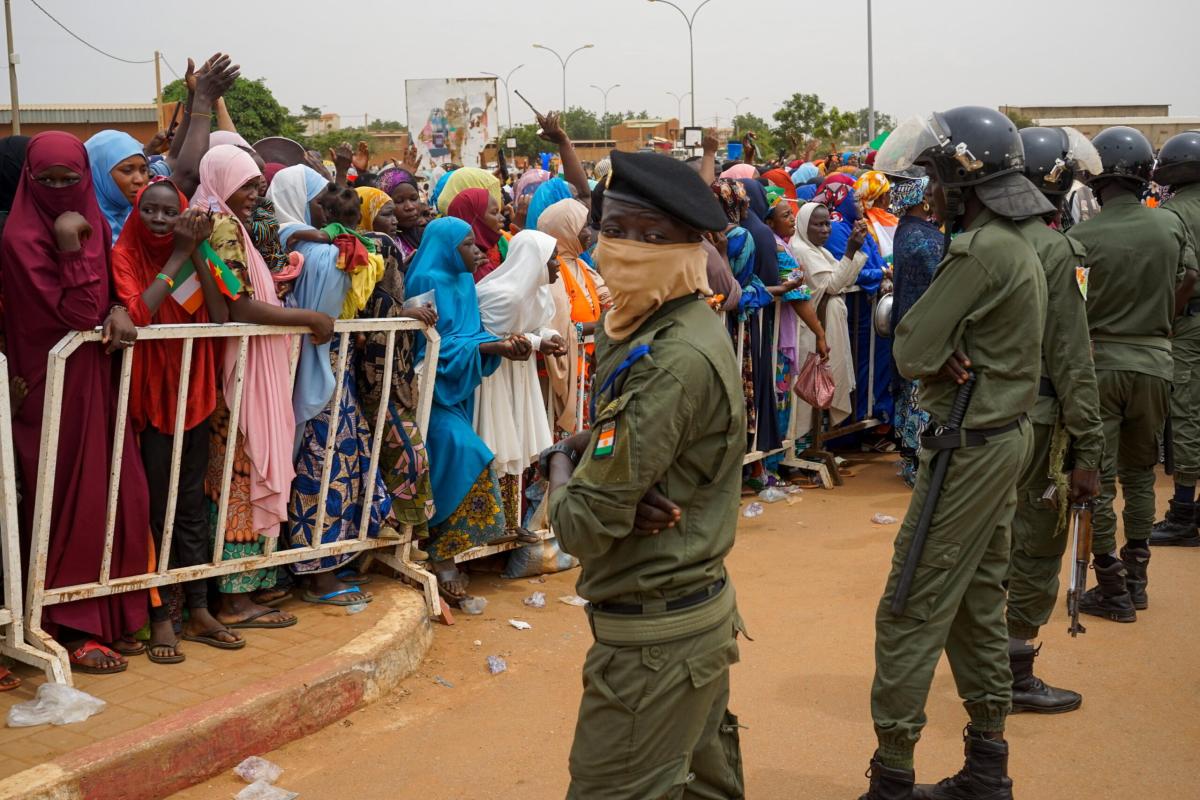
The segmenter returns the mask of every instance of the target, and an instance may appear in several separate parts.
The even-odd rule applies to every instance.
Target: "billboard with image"
[[[423,170],[431,170],[434,166],[452,163],[462,166],[480,167],[480,156],[486,145],[498,137],[498,121],[496,80],[491,78],[406,79],[406,100],[409,128]]]

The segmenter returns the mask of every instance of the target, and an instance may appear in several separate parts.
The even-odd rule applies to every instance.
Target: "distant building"
[[[1146,136],[1156,150],[1168,139],[1181,132],[1189,130],[1200,130],[1200,117],[1175,117],[1169,115],[1169,105],[1140,104],[1134,105],[1028,106],[1001,106],[999,110],[1005,113],[1012,113],[1032,119],[1039,125],[1049,127],[1073,127],[1090,138],[1106,128],[1123,125],[1135,128]]]
[[[304,119],[305,135],[310,137],[332,132],[341,129],[342,125],[340,115],[332,113],[326,113],[317,118],[308,119]]]
[[[634,119],[625,121],[613,126],[609,138],[615,142],[615,149],[627,152],[635,152],[647,146],[662,150],[671,150],[676,140],[682,135],[679,121],[675,118],[667,119]]]
[[[150,141],[159,129],[168,125],[176,103],[164,103],[162,119],[155,103],[138,104],[88,104],[20,105],[21,134],[29,136],[48,130],[65,131],[84,141],[101,130],[112,129],[125,131],[142,143]],[[8,126],[11,130],[12,114],[11,105],[1,105],[0,110],[0,126]]]

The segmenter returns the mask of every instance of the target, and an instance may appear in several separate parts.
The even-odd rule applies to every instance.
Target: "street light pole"
[[[734,105],[735,111],[734,120],[740,115],[740,105],[744,102],[750,98],[748,97],[744,97],[738,100],[734,100],[733,98],[728,97],[724,98],[729,102]]]
[[[663,3],[676,9],[683,17],[688,26],[689,46],[690,84],[691,103],[690,126],[695,127],[694,64],[694,39],[693,34],[694,22],[700,10],[712,0],[703,0],[690,17],[680,7],[670,0],[647,0],[652,3]]]
[[[867,121],[868,141],[874,141],[876,135],[875,126],[875,114],[873,80],[873,40],[872,17],[872,0],[867,0],[867,36],[868,58],[868,117]]]
[[[7,57],[10,88],[12,121],[11,125],[12,135],[20,135],[21,131],[16,66],[20,59],[14,51],[14,42],[11,12],[11,0],[5,0],[4,4],[7,40]]]
[[[539,49],[547,50],[556,56],[559,60],[562,67],[562,112],[565,114],[567,110],[566,89],[566,80],[567,66],[571,58],[580,51],[594,47],[594,44],[586,44],[577,48],[570,52],[564,59],[555,49],[534,43],[533,47]]]
[[[677,100],[677,120],[681,122],[682,113],[681,112],[682,102],[683,98],[687,97],[693,93],[689,92],[686,92],[682,94],[678,94],[668,91],[667,94]]]
[[[594,84],[589,86],[601,92],[603,97],[603,116],[602,118],[605,122],[605,140],[609,140],[609,129],[607,123],[607,98],[608,94],[612,89],[619,88],[621,84],[614,84],[606,89]]]
[[[508,123],[507,127],[510,132],[512,130],[511,103],[511,95],[509,87],[509,81],[514,73],[525,65],[521,64],[511,70],[506,77],[502,77],[497,73],[487,72],[483,72],[483,74],[497,78],[503,84],[506,94],[506,100]]]

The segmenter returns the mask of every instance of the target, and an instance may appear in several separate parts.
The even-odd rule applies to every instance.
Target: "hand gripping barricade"
[[[435,577],[409,559],[412,531],[406,527],[398,536],[367,537],[371,505],[364,502],[357,538],[277,551],[275,538],[268,539],[261,555],[233,560],[222,559],[235,448],[227,447],[211,562],[197,566],[168,568],[183,444],[184,423],[193,347],[198,338],[236,339],[238,348],[233,387],[225,387],[231,431],[237,427],[242,405],[249,338],[272,335],[292,335],[291,376],[294,383],[304,328],[229,323],[160,325],[139,329],[139,340],[183,340],[168,499],[157,569],[141,574],[115,578],[110,575],[124,438],[127,423],[132,354],[128,349],[122,357],[112,462],[110,466],[105,545],[96,580],[90,583],[46,588],[45,583],[63,387],[67,361],[82,345],[101,341],[99,330],[69,333],[50,351],[47,371],[39,475],[27,477],[26,491],[36,492],[25,610],[26,639],[52,657],[46,674],[58,683],[72,683],[67,652],[40,627],[44,606],[276,566],[333,555],[367,551],[422,589],[431,616],[438,616],[442,611]],[[400,331],[420,330],[429,342],[424,363],[419,375],[418,426],[427,431],[441,339],[434,328],[426,328],[414,320],[395,318],[338,320],[333,333],[340,338],[331,418],[325,447],[327,455],[334,447],[351,338],[356,333],[388,333],[381,387],[391,387],[396,337]],[[4,480],[4,526],[6,599],[14,596],[11,582],[20,570],[10,569],[10,537],[15,544],[15,501],[12,494],[12,454],[7,411],[7,373],[1,381],[0,464]],[[381,402],[373,424],[369,485],[373,485],[380,466],[387,402]],[[332,461],[325,457],[315,531],[324,530]],[[3,649],[18,658],[29,661],[30,654],[6,644]],[[10,604],[0,615],[20,612]],[[18,619],[4,633],[19,630]]]

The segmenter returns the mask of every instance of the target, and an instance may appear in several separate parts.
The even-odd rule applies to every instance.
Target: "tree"
[[[1010,106],[1006,106],[1001,109],[1005,115],[1009,118],[1018,129],[1022,129],[1037,126],[1037,121],[1020,113],[1018,109]]]
[[[604,138],[604,130],[601,121],[595,113],[582,107],[572,105],[562,117],[562,125],[568,136],[573,140],[594,140]]]
[[[871,137],[868,122],[868,108],[863,108],[856,112],[857,119],[853,128],[845,133],[849,141],[863,143],[870,141]],[[892,131],[896,126],[896,121],[891,115],[875,110],[875,135],[885,131]]]
[[[788,151],[797,155],[809,156],[821,145],[836,147],[847,133],[857,125],[858,119],[856,112],[842,112],[835,106],[828,109],[816,94],[795,93],[772,115],[778,124],[774,131],[775,136]]]
[[[514,150],[515,154],[536,160],[541,152],[557,152],[556,146],[539,138],[537,134],[538,126],[534,123],[523,125],[515,126],[507,132],[510,136],[516,139],[517,145]]]
[[[773,157],[777,149],[778,141],[772,131],[768,122],[754,114],[747,112],[734,117],[732,123],[734,134],[731,140],[738,141],[746,134],[753,131],[756,135],[757,149],[760,160]]]
[[[384,120],[376,119],[371,121],[368,127],[369,131],[386,132],[407,132],[408,128],[406,124],[393,120]]]
[[[239,132],[247,141],[252,142],[270,136],[298,137],[302,130],[300,123],[291,115],[287,108],[280,105],[262,79],[253,80],[239,78],[224,96],[225,104]],[[163,90],[164,101],[185,101],[187,93],[183,80],[179,79],[168,84]]]
[[[300,118],[308,120],[316,120],[320,118],[322,113],[320,108],[302,104],[301,109]]]

